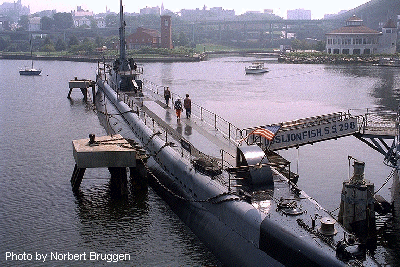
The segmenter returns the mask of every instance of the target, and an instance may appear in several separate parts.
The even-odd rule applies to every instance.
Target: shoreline
[[[208,59],[209,56],[218,55],[224,56],[225,55],[254,56],[259,57],[277,58],[279,63],[288,64],[354,64],[377,65],[382,64],[381,60],[385,58],[398,58],[398,54],[392,55],[346,55],[310,54],[296,53],[282,54],[263,52],[224,51],[224,52],[219,51],[217,52],[206,52],[192,56],[170,56],[164,57],[162,56],[146,57],[135,56],[134,60],[139,63],[144,63],[161,62],[165,63],[184,62],[199,62]],[[61,61],[84,62],[90,62],[94,63],[105,60],[100,56],[82,56],[78,55],[74,56],[70,55],[60,56],[52,56],[34,55],[33,58],[36,61]],[[0,52],[0,59],[19,60],[32,60],[31,56],[27,54],[9,53],[5,54]],[[115,60],[115,56],[107,56],[106,61],[111,61]]]
[[[329,54],[300,54],[297,53],[293,54],[283,54],[278,57],[278,62],[282,63],[291,64],[361,64],[372,65],[381,64],[381,60],[384,58],[395,58],[399,57],[395,54],[396,55],[349,55],[337,54],[333,55]]]
[[[198,62],[206,59],[208,54],[199,54],[201,55],[190,56],[192,57],[187,56],[183,56],[157,57],[134,57],[135,61],[139,63],[158,62],[164,62],[168,63],[177,62]],[[89,57],[91,56],[33,56],[34,61],[61,61],[84,62],[95,62],[102,61],[104,57],[95,56]],[[0,53],[0,59],[23,60],[30,60],[32,59],[30,55],[20,54],[6,54]],[[105,58],[112,62],[115,58],[115,56],[109,56]]]

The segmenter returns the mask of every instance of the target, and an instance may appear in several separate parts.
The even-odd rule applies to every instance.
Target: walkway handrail
[[[230,142],[236,145],[238,140],[242,137],[240,133],[241,133],[241,129],[225,119],[201,106],[192,101],[192,106],[191,115],[197,118],[211,127],[215,130],[219,132]],[[157,98],[160,101],[164,102],[164,97],[163,95],[165,87],[156,84],[143,78],[143,83],[145,88],[153,93],[153,97]],[[171,95],[171,105],[173,105],[175,99],[184,99],[184,97],[172,92]]]
[[[350,111],[357,113],[361,113],[361,114],[353,116],[358,118],[359,129],[359,133],[364,134],[368,131],[371,132],[383,132],[381,133],[388,132],[393,133],[397,128],[397,124],[398,116],[397,112],[393,111],[372,111],[368,109],[352,109],[348,111],[350,115]]]
[[[177,139],[176,133],[172,132],[166,127],[158,123],[155,119],[145,112],[142,108],[140,100],[137,102],[131,99],[126,93],[119,91],[117,93],[119,99],[129,106],[132,110],[134,112],[141,116],[144,122],[148,127],[152,129],[154,133],[166,142],[170,142],[171,138],[181,143],[179,144],[174,144],[177,146],[171,146],[178,150],[182,157],[184,157],[190,161],[194,158],[205,158],[212,162],[218,164],[219,168],[222,169],[228,166],[232,167],[230,163],[223,158],[219,159],[204,153],[199,150],[192,144],[187,140],[182,137]],[[182,144],[183,141],[186,145],[184,147]],[[190,146],[189,150],[187,146]]]

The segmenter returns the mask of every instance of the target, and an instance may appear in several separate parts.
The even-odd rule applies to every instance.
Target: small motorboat
[[[245,70],[246,74],[258,74],[262,73],[269,72],[269,69],[265,67],[264,68],[264,63],[256,62],[251,65],[252,66],[245,67]]]

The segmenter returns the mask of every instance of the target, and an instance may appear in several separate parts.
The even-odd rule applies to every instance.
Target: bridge
[[[319,142],[353,135],[354,136],[375,150],[386,156],[390,150],[396,134],[396,122],[397,114],[388,112],[371,112],[367,111],[364,115],[353,115],[348,112],[340,112],[312,117],[271,125],[266,125],[257,127],[253,127],[242,130],[242,135],[246,137],[245,142],[248,144],[258,144],[266,151],[275,151],[312,144]],[[268,128],[273,126],[280,127],[272,140],[257,133],[254,134],[254,130],[262,128]]]

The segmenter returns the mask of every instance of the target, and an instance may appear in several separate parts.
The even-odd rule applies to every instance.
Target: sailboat
[[[31,68],[27,67],[24,68],[19,70],[20,75],[30,75],[28,76],[40,75],[42,70],[38,69],[40,70],[34,68],[32,49],[32,37],[30,40],[30,44],[31,62]]]

